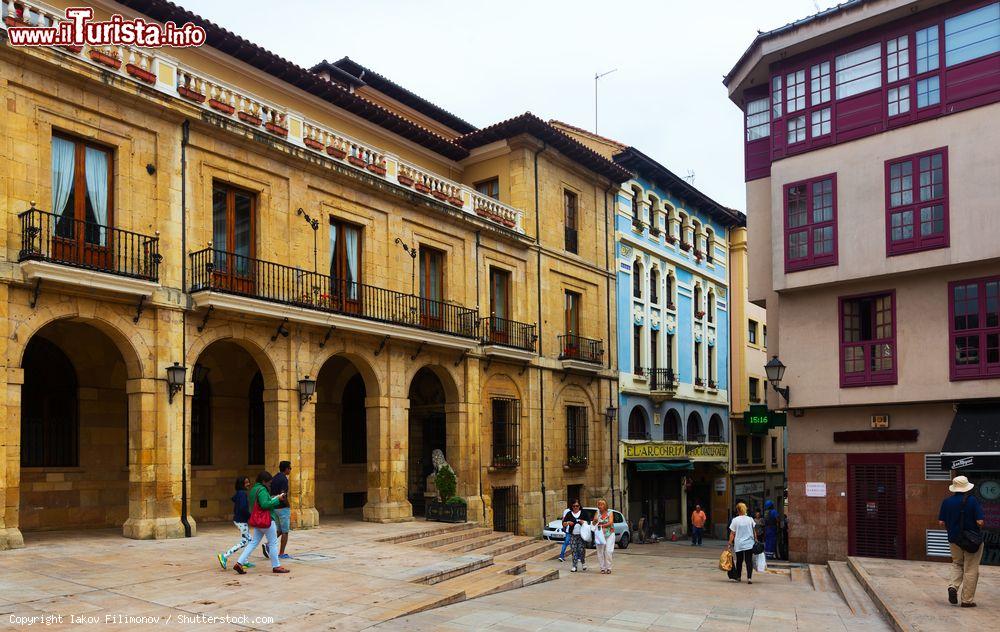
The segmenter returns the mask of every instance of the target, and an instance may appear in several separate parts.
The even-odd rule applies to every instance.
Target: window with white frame
[[[746,110],[746,141],[752,141],[770,136],[770,124],[769,105],[767,97],[748,102]]]
[[[831,108],[824,108],[822,109],[813,111],[811,115],[811,133],[812,137],[816,137],[829,134],[831,130]]]
[[[915,36],[916,42],[916,70],[917,74],[935,70],[939,68],[939,39],[938,35],[939,27],[937,24],[917,31]]]
[[[805,94],[805,70],[799,70],[786,75],[786,88],[785,103],[787,113],[792,113],[804,109],[806,105]]]
[[[836,98],[841,99],[881,87],[881,43],[875,43],[870,45],[839,56],[835,57],[836,79]]]
[[[806,118],[805,115],[791,118],[787,122],[787,142],[791,144],[804,141],[806,138]]]
[[[909,112],[910,108],[910,102],[909,85],[903,84],[894,88],[890,88],[887,92],[887,96],[888,116],[894,116]]]
[[[810,97],[811,101],[811,105],[818,105],[830,101],[830,62],[826,61],[812,66],[810,71],[811,83],[811,92]]]
[[[886,78],[887,82],[893,82],[905,79],[909,76],[909,41],[908,36],[904,35],[899,37],[891,39],[886,42]]]
[[[917,107],[921,108],[940,103],[940,81],[938,76],[932,76],[925,79],[918,80],[916,85],[917,99]]]
[[[963,62],[1000,52],[1000,2],[995,2],[945,20],[945,65],[950,67]]]
[[[771,92],[772,108],[772,118],[776,119],[782,116],[782,83],[781,76],[779,75],[772,78]]]

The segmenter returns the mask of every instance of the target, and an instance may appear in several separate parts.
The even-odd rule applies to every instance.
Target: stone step
[[[874,603],[850,569],[846,562],[830,561],[827,565],[832,576],[837,589],[855,616],[866,616],[878,614],[878,610]]]
[[[797,584],[807,584],[811,585],[808,569],[796,566],[790,567],[790,582]]]
[[[412,576],[406,578],[408,582],[433,585],[492,566],[494,561],[490,557],[475,555],[470,555],[457,558],[447,558],[442,562],[418,569]]]
[[[522,579],[522,586],[525,587],[545,582],[559,579],[560,574],[558,569],[534,568],[530,568],[521,575]]]
[[[409,542],[433,536],[476,528],[477,523],[467,522],[439,527],[400,534],[378,539],[375,541],[383,543],[400,543]]]
[[[509,538],[509,534],[501,532],[491,532],[475,538],[470,538],[434,547],[433,548],[442,552],[453,553],[472,552],[478,554],[484,554],[478,550],[498,543]]]
[[[809,564],[809,571],[810,577],[814,590],[822,592],[836,592],[836,588],[834,585],[832,576],[827,566],[816,564]]]
[[[496,557],[507,553],[511,553],[524,548],[539,540],[525,536],[519,536],[508,533],[508,537],[494,544],[475,551],[476,554],[488,555]]]
[[[523,563],[500,563],[474,572],[459,576],[436,585],[442,589],[457,589],[463,591],[467,599],[472,599],[478,597],[523,587],[523,576],[527,566]]]
[[[458,542],[477,538],[488,535],[493,532],[489,528],[476,527],[453,531],[429,535],[430,536],[406,542],[405,544],[425,548],[435,548]]]
[[[454,590],[437,590],[415,594],[390,602],[381,616],[385,620],[394,619],[457,603],[465,599],[464,591]]]
[[[519,561],[542,562],[549,561],[555,559],[559,551],[559,546],[544,540],[531,539],[529,543],[515,550],[495,556],[495,561]]]

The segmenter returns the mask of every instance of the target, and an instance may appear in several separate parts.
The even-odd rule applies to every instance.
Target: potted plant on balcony
[[[324,147],[323,143],[313,138],[307,137],[303,139],[303,143],[308,147],[317,151],[323,151]]]
[[[441,190],[436,189],[431,192],[434,197],[440,201],[447,201],[449,197],[447,193]]]
[[[588,462],[587,457],[582,455],[571,455],[568,459],[566,464],[565,469],[576,468],[581,468],[586,466]]]
[[[460,197],[456,195],[448,197],[448,202],[453,205],[460,208],[464,206],[464,200]]]
[[[436,521],[454,523],[467,522],[467,505],[464,499],[455,495],[457,484],[455,473],[446,462],[441,467],[435,476],[435,485],[439,495],[438,499],[430,501],[427,506],[426,519]]]
[[[426,183],[421,180],[416,182],[414,186],[415,189],[420,192],[426,194],[430,193],[431,189]]]
[[[694,381],[695,386],[702,387],[704,386],[704,379],[700,377],[696,377]]]
[[[347,158],[349,163],[355,166],[360,168],[364,168],[366,164],[365,160],[359,155],[349,155]]]
[[[184,98],[200,103],[204,103],[206,100],[206,96],[192,88],[187,84],[182,84],[177,86],[177,92]]]
[[[88,52],[88,56],[94,61],[101,64],[116,70],[120,70],[122,63],[120,59],[119,59],[117,50],[113,48],[109,48],[106,52],[96,48],[91,48]]]
[[[326,147],[326,152],[331,156],[339,160],[343,160],[347,157],[347,151],[338,146],[331,144]]]
[[[711,389],[717,389],[717,382],[714,380],[709,380],[708,384],[708,388]]]
[[[415,184],[415,180],[407,174],[404,174],[401,170],[397,175],[397,179],[400,184],[407,187],[411,187]]]
[[[262,119],[251,112],[247,111],[240,110],[237,114],[238,118],[245,123],[258,127],[263,123]]]
[[[148,84],[155,84],[156,80],[156,74],[135,64],[129,63],[125,65],[125,69],[128,74]],[[232,109],[227,113],[232,114]],[[231,107],[227,105],[226,108]]]
[[[366,165],[366,169],[380,176],[385,176],[387,172],[387,169],[384,163],[369,163]]]
[[[703,319],[706,313],[704,310],[699,310],[695,312],[695,315],[698,320]]]
[[[488,218],[490,214],[487,208],[482,206],[477,206],[475,210],[476,214],[481,217]]]
[[[287,127],[282,126],[276,116],[273,121],[268,121],[265,125],[265,129],[271,133],[283,137],[287,137],[289,133]]]
[[[690,251],[693,245],[687,242],[681,242],[680,246],[682,250],[686,252]]]
[[[677,238],[671,234],[667,234],[665,238],[667,243],[671,244],[672,245],[676,245],[677,241]]]
[[[25,6],[21,5],[20,7],[14,6],[14,12],[8,14],[4,21],[7,26],[16,27],[31,26],[30,22],[25,17]]]
[[[694,251],[694,255],[697,262],[701,262],[703,254],[700,250],[696,249]]]

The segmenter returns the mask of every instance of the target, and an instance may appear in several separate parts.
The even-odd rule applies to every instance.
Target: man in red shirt
[[[692,546],[702,546],[702,536],[707,517],[700,505],[696,505],[691,515],[692,535]]]

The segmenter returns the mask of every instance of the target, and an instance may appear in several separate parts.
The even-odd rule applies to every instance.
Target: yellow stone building
[[[120,527],[131,538],[181,537],[202,522],[230,520],[233,481],[290,459],[293,523],[313,527],[326,515],[353,514],[371,521],[406,521],[425,512],[432,451],[440,448],[455,471],[470,520],[532,535],[575,494],[591,501],[610,492],[616,422],[607,410],[616,399],[610,193],[629,173],[529,113],[480,130],[347,58],[306,70],[166,1],[96,2],[96,20],[112,14],[203,26],[208,40],[203,48],[21,48],[0,44],[0,152],[2,356],[7,386],[0,391],[0,548],[21,546],[23,531],[84,527]],[[50,6],[20,0],[2,5],[6,26],[47,26],[62,19],[65,2]]]

